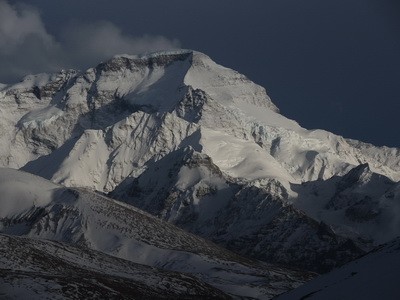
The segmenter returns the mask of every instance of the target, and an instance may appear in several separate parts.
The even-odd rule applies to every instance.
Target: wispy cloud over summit
[[[126,34],[118,27],[111,22],[99,21],[92,23],[71,22],[64,26],[61,36],[57,38],[48,32],[39,12],[35,7],[21,3],[11,5],[8,1],[0,0],[0,66],[0,82],[6,83],[16,81],[30,73],[50,72],[65,68],[85,68],[115,55],[123,53],[135,54],[150,51],[179,48],[180,42],[175,39],[169,39],[163,36],[153,36],[149,35],[137,36],[131,36]]]

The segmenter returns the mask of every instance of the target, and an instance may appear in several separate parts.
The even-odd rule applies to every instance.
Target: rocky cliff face
[[[346,261],[399,234],[396,213],[399,206],[398,183],[400,176],[400,149],[378,147],[347,139],[322,130],[309,131],[281,115],[264,90],[237,72],[217,64],[204,54],[193,51],[181,50],[141,56],[119,56],[86,71],[64,71],[58,74],[30,76],[18,84],[3,87],[0,93],[1,118],[0,125],[1,140],[0,153],[2,166],[18,168],[70,187],[83,187],[110,195],[235,251],[259,259],[279,262],[322,272]]]

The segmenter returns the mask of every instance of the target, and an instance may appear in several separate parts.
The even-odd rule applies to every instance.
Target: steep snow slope
[[[0,169],[0,207],[2,207],[0,218],[0,233],[22,236],[38,239],[46,239],[73,244],[99,251],[134,262],[173,271],[188,273],[233,296],[252,297],[266,299],[297,286],[312,276],[307,273],[295,271],[242,258],[201,238],[188,233],[170,224],[164,222],[137,209],[86,190],[65,188],[35,176],[12,169]]]
[[[134,263],[82,247],[78,247],[51,241],[25,238],[0,234],[0,250],[2,254],[0,258],[0,298],[5,299],[101,299],[230,299],[230,297],[194,277],[174,272],[169,272]]]
[[[307,283],[296,289],[273,299],[280,300],[292,300],[304,299],[315,300],[319,299],[328,300],[334,300],[338,299],[349,300],[366,300],[385,299],[389,300],[398,298],[400,293],[400,287],[398,283],[400,272],[400,239],[398,238],[373,251],[367,255],[327,274],[321,276]]]

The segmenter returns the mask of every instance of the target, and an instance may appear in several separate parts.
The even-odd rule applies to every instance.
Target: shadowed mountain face
[[[350,239],[338,235],[325,223],[309,217],[302,211],[288,204],[288,191],[278,180],[271,179],[250,183],[241,182],[223,174],[207,155],[201,154],[189,147],[172,153],[149,166],[143,174],[127,186],[123,184],[112,193],[111,197],[119,199],[151,213],[186,230],[207,238],[239,254],[266,261],[277,262],[319,272],[324,272],[349,261],[365,252]]]
[[[400,290],[398,283],[398,279],[400,267],[400,239],[397,238],[379,247],[365,256],[331,272],[313,280],[296,289],[276,298],[277,300],[318,299],[324,299],[328,300],[339,299],[364,299],[368,300],[379,299],[395,299],[398,297]]]
[[[19,83],[1,87],[0,94],[0,162],[1,166],[21,169],[70,188],[52,188],[44,194],[27,176],[29,190],[14,196],[8,176],[20,178],[6,170],[2,179],[5,196],[3,205],[2,233],[51,239],[80,245],[132,260],[131,250],[143,249],[132,261],[177,271],[183,270],[178,260],[192,261],[193,273],[200,270],[191,253],[183,259],[177,252],[152,255],[154,248],[208,255],[210,250],[218,259],[245,262],[222,248],[211,251],[204,240],[175,229],[170,223],[213,242],[238,254],[271,263],[277,263],[322,273],[341,265],[398,236],[400,225],[400,198],[398,183],[400,176],[400,149],[375,146],[343,138],[322,130],[308,130],[281,115],[264,89],[237,72],[217,64],[204,54],[188,50],[177,50],[138,56],[119,56],[86,71],[63,71],[57,74],[42,74],[29,76]],[[204,275],[203,280],[228,292],[229,282],[217,283],[208,281],[211,275]],[[30,199],[29,193],[37,194],[27,211],[23,199]],[[275,295],[279,293],[269,285],[261,294]],[[107,201],[100,194],[112,197],[120,202]],[[278,291],[287,289],[296,284],[286,283]],[[131,206],[147,211],[150,215],[134,210]],[[234,293],[247,293],[242,288]],[[142,224],[152,224],[151,230]],[[142,236],[148,229],[152,234]]]

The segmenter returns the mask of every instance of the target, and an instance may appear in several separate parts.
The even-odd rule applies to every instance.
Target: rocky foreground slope
[[[2,255],[0,259],[0,296],[4,299],[154,299],[231,299],[231,297],[192,276],[158,269],[121,259],[84,247],[77,247],[72,245],[40,239],[33,239],[16,236],[0,234],[0,247]]]

